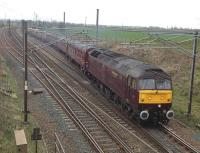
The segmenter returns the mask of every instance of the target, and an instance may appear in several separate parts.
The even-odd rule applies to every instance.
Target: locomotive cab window
[[[161,80],[156,80],[156,85],[157,89],[171,89],[171,81],[166,79],[159,79]]]
[[[169,89],[173,88],[171,86],[171,81],[166,79],[156,79],[158,80],[152,79],[143,79],[139,80],[139,88],[141,89],[152,90],[157,89],[155,90],[162,89]]]
[[[139,88],[142,89],[148,89],[146,90],[151,89],[155,89],[156,88],[155,84],[155,80],[153,79],[143,79],[139,80]]]

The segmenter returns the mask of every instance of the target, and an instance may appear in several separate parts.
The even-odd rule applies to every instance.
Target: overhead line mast
[[[197,44],[198,32],[196,32],[194,36],[193,47],[192,61],[191,76],[189,93],[189,97],[188,110],[188,115],[191,115],[192,99],[193,95],[193,88],[194,76],[195,64],[196,60],[196,56]]]

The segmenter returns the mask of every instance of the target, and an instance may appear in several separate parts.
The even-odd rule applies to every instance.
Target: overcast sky
[[[84,23],[87,16],[87,24],[95,24],[96,16],[96,9],[99,8],[100,10],[99,24],[109,25],[146,26],[175,27],[196,28],[200,29],[200,0],[30,0],[0,0],[0,18],[21,19],[35,19],[34,12],[37,14],[39,19],[48,21],[55,20],[59,21],[63,20],[63,12],[66,11],[66,21],[76,23]]]

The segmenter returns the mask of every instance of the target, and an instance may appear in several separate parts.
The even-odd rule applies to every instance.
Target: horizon
[[[192,28],[176,27],[167,27],[151,26],[135,26],[119,25],[105,25],[99,24],[99,27],[118,28],[122,28],[120,29],[127,28],[124,30],[128,30],[129,27],[130,29],[130,30],[134,31],[134,29],[154,29],[171,30],[190,30],[195,31],[195,30],[199,31],[200,29],[196,28]],[[73,25],[74,26],[78,26],[76,27],[80,26],[82,27],[86,26],[86,28],[89,27],[93,27],[97,25],[95,24],[86,24],[86,25],[83,23],[73,23],[67,22],[66,21],[65,26]],[[59,21],[53,20],[54,21],[39,20],[35,21],[30,19],[31,20],[26,20],[24,21],[30,22],[30,21],[35,23],[33,24],[36,24],[40,22],[42,23],[43,22],[48,23],[63,24],[63,21]],[[4,24],[8,24],[6,23],[10,20],[12,22],[16,22],[20,23],[20,22],[25,19],[13,19],[15,20],[7,19],[1,19],[0,17],[0,22],[4,22]],[[55,28],[58,29],[67,29],[67,27],[63,28]],[[35,28],[39,28],[43,26],[38,26]]]

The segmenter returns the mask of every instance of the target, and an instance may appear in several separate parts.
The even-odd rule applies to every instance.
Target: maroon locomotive
[[[124,55],[113,52],[113,51],[95,48],[88,45],[82,44],[75,42],[77,43],[68,43],[66,48],[66,52],[68,56],[78,64],[81,68],[88,76],[99,88],[103,93],[115,102],[121,105],[125,109],[137,116],[142,120],[156,120],[156,122],[166,122],[174,116],[174,112],[170,110],[172,103],[172,86],[171,77],[167,74],[161,69],[157,67],[129,57]]]

